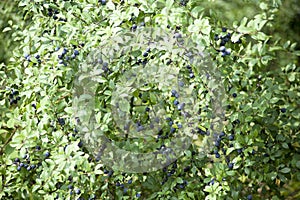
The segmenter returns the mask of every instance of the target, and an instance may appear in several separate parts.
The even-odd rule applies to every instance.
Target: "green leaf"
[[[281,168],[280,172],[284,173],[288,173],[292,170],[290,168],[286,167],[282,169]]]
[[[296,73],[294,72],[292,73],[290,73],[288,77],[288,80],[291,82],[295,81],[296,77]]]
[[[296,167],[300,169],[300,161],[297,161],[296,163]]]
[[[198,18],[200,14],[205,8],[201,6],[197,6],[193,8],[191,12],[191,14],[194,18]]]
[[[13,29],[9,28],[11,27],[7,27],[5,28],[4,28],[2,32],[7,32]]]
[[[124,112],[129,113],[130,107],[130,105],[128,101],[124,100],[119,102],[119,106],[120,110]]]
[[[176,182],[181,184],[182,182],[183,184],[183,179],[181,177],[177,177],[176,180]]]
[[[232,171],[228,171],[225,173],[229,176],[234,176],[235,175],[235,171],[234,171],[230,170]]]

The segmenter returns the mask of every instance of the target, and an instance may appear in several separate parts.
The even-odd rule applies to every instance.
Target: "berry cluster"
[[[36,163],[32,163],[34,162],[31,160],[30,161],[30,156],[28,153],[26,154],[21,158],[24,160],[22,160],[19,158],[15,158],[13,162],[16,166],[17,164],[17,171],[21,171],[23,169],[29,171],[31,171],[37,168],[42,165],[40,161]],[[35,150],[40,152],[41,148],[40,146],[36,146]],[[46,158],[50,156],[50,153],[48,152],[46,152],[45,155]]]
[[[59,53],[58,57],[60,60],[59,59],[59,64],[64,64],[62,65],[67,66],[67,65],[66,61],[67,63],[70,59],[74,59],[79,55],[79,51],[77,49],[74,49],[73,53],[70,56],[70,54],[68,55],[69,50],[67,49],[69,48],[64,48],[60,51],[60,55]],[[55,51],[59,51],[60,49],[60,47],[56,47],[55,50]],[[84,46],[83,42],[80,46]],[[77,48],[75,46],[74,46],[74,48]]]
[[[144,27],[145,26],[145,22],[141,22],[139,26],[136,24],[132,24],[131,28],[129,29],[133,31],[134,31],[139,27]]]
[[[217,42],[219,42],[219,45],[220,47],[218,51],[221,52],[222,57],[227,56],[225,55],[230,55],[231,53],[231,49],[228,49],[224,46],[230,41],[231,37],[231,33],[227,32],[227,28],[223,27],[222,30],[223,34],[219,35],[220,34],[215,34],[214,39]],[[240,38],[236,43],[241,43],[241,42]],[[225,34],[227,35],[224,35]]]
[[[186,68],[187,68],[189,72],[189,76],[190,78],[194,78],[195,77],[191,66],[189,65],[187,65]]]
[[[126,184],[124,180],[122,182],[124,183],[122,183],[119,181],[117,181],[115,185],[116,185],[116,187],[123,189],[123,193],[126,194],[128,192],[129,188],[129,186],[134,182],[132,181],[134,180],[130,179],[126,181],[128,182]],[[137,194],[136,192],[136,196],[137,198],[141,197],[141,193],[139,191]],[[123,176],[124,178],[125,180],[125,172]]]
[[[188,0],[180,0],[180,5],[182,6],[186,6],[188,2]]]
[[[98,4],[99,3],[102,5],[106,5],[106,0],[98,0]]]
[[[47,9],[48,13],[47,13],[49,17],[53,17],[54,20],[57,20],[66,22],[67,20],[63,18],[59,18],[57,15],[59,14],[59,11],[51,8],[49,8]]]
[[[21,97],[17,96],[19,95],[19,92],[14,90],[13,89],[9,95],[9,99],[10,105],[17,104],[20,99],[21,101]]]
[[[35,63],[33,64],[38,64],[36,63],[41,64],[42,60],[41,61],[40,56],[41,55],[37,54],[33,57],[36,58],[32,60],[31,57],[32,56],[28,54],[27,53],[24,57],[26,61],[31,62]]]

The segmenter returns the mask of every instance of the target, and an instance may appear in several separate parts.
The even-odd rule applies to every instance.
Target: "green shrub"
[[[1,61],[5,61],[0,67],[0,155],[0,199],[222,199],[299,199],[300,166],[299,131],[300,122],[299,59],[300,52],[296,50],[296,43],[288,39],[284,33],[274,34],[283,21],[277,17],[282,15],[281,0],[223,2],[219,1],[174,0],[81,1],[77,0],[63,1],[20,0],[10,4],[1,2],[4,19],[16,18],[11,24],[1,20],[1,27],[6,31],[0,36],[6,52],[12,47],[14,52],[5,54]],[[162,169],[139,173],[134,173],[137,162],[127,165],[130,158],[126,153],[109,157],[114,144],[131,152],[150,152],[154,149],[164,149],[188,140],[188,136],[176,140],[180,133],[192,135],[191,146],[183,146],[182,155]],[[165,109],[159,123],[160,132],[148,137],[131,138],[122,132],[120,124],[125,125],[124,116],[130,116],[137,126],[137,131],[131,127],[130,133],[140,137],[139,132],[153,115],[157,104]],[[147,39],[142,33],[149,28],[154,31],[154,37],[166,38],[157,31],[163,29],[170,40],[147,49]],[[187,86],[177,98],[170,78],[175,72],[179,72],[180,79]],[[200,50],[209,59],[206,66],[198,66],[197,58],[184,54]],[[95,122],[94,127],[97,131],[89,136],[94,140],[88,141],[85,123],[89,126],[90,121]],[[180,122],[186,126],[183,109],[190,109],[186,120],[192,120],[193,126],[180,128]],[[153,74],[164,75],[147,85],[143,79]],[[88,105],[81,110],[93,115],[94,119],[85,113],[76,113],[79,117],[75,119],[73,110]],[[132,82],[135,73],[148,72]],[[152,167],[159,164],[159,155]],[[124,98],[130,92],[133,98]],[[138,36],[127,40],[125,36]],[[172,44],[174,48],[162,49]],[[181,103],[184,98],[186,108]],[[91,87],[96,94],[90,93]],[[100,56],[99,52],[108,52]],[[185,41],[188,45],[181,47]]]

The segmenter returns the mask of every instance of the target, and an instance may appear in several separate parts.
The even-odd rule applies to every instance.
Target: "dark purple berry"
[[[47,152],[44,154],[46,158],[50,156],[50,152]]]
[[[282,108],[279,110],[283,113],[287,112],[286,111],[286,108]]]

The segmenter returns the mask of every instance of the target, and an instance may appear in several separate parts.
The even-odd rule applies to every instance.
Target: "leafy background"
[[[67,1],[19,0],[15,1],[1,1],[0,68],[0,149],[1,159],[0,199],[204,199],[300,199],[299,188],[300,177],[299,126],[300,121],[299,60],[299,21],[300,7],[296,0],[229,1],[202,1],[194,0],[168,1],[140,0],[116,1],[77,0]],[[196,142],[174,163],[160,171],[141,174],[134,174],[113,170],[91,155],[81,140],[76,122],[71,117],[73,83],[79,64],[83,62],[91,50],[110,37],[142,26],[163,28],[191,38],[196,42],[204,46],[217,67],[222,73],[222,81],[227,93],[225,126],[211,152],[204,156],[199,156],[199,149]],[[109,65],[107,69],[103,67],[103,80],[98,89],[96,110],[100,124],[112,138],[117,132],[110,115],[111,109],[109,105],[114,85],[122,74],[122,70],[144,61],[141,54],[121,57],[128,64],[122,65]],[[190,78],[189,73],[182,62],[179,67],[190,84],[194,83],[200,99],[205,97],[206,93],[201,84],[202,74],[198,74],[193,66],[194,78]],[[195,129],[195,133],[200,139],[209,127],[209,110],[204,104],[199,114],[202,120]],[[225,45],[226,49],[231,49],[230,55],[223,56],[219,51],[221,39],[215,41],[215,35],[225,38],[229,32],[228,41]],[[130,144],[125,139],[121,145],[130,148]],[[153,51],[149,56],[157,56]],[[175,100],[170,97],[170,105]],[[226,32],[221,31],[223,27],[227,28]],[[68,48],[64,55],[64,48]]]

